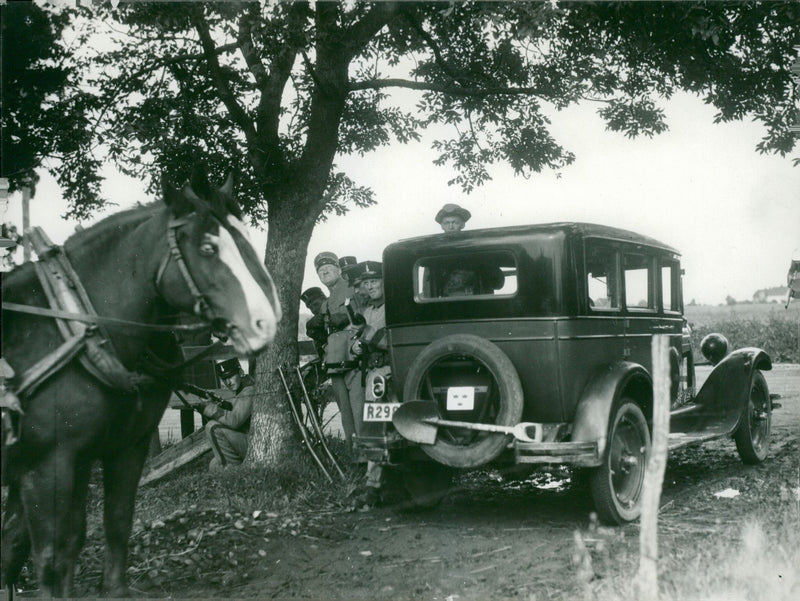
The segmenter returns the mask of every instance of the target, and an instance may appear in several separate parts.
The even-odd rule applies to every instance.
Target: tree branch
[[[418,21],[415,16],[408,11],[404,11],[404,15],[413,28],[427,44],[433,53],[435,62],[442,70],[445,74],[455,81],[463,85],[472,80],[459,76],[457,72],[449,66],[443,56],[440,46],[433,38],[422,26]]]
[[[345,30],[343,38],[348,49],[348,54],[347,58],[348,62],[366,46],[369,42],[391,19],[397,13],[399,5],[398,2],[385,1],[376,3],[364,17],[346,30]]]
[[[184,62],[199,60],[206,58],[206,54],[190,53],[182,53],[177,55],[161,58],[124,77],[114,81],[116,91],[120,89],[129,82],[135,80],[143,75],[162,67]],[[216,48],[215,53],[219,55],[235,50],[238,45],[231,43]]]
[[[350,91],[377,89],[394,87],[435,92],[456,96],[485,97],[495,95],[530,95],[544,97],[544,90],[538,87],[465,87],[457,85],[391,78],[387,79],[381,79],[350,82],[349,87]]]
[[[203,7],[199,6],[192,13],[191,19],[198,33],[209,71],[221,100],[225,105],[232,119],[242,130],[246,138],[252,159],[253,152],[257,147],[257,135],[253,123],[245,110],[238,102],[231,90],[217,58],[217,53],[207,23],[203,15]],[[259,165],[254,165],[255,169],[259,169]]]
[[[254,48],[252,41],[252,24],[254,20],[259,18],[259,4],[250,4],[247,10],[243,11],[239,20],[239,27],[237,37],[237,45],[253,77],[258,88],[262,90],[265,86],[268,75],[264,66]]]

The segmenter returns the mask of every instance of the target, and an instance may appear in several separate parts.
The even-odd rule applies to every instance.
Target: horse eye
[[[218,250],[216,244],[210,241],[206,240],[207,241],[202,242],[199,248],[199,253],[203,256],[212,256],[216,254]]]

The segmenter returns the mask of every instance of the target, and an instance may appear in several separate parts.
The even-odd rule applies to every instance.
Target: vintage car
[[[694,363],[683,307],[680,256],[676,250],[656,240],[621,229],[585,223],[560,223],[466,231],[398,241],[385,249],[383,260],[390,366],[369,374],[364,414],[372,435],[359,437],[356,443],[371,457],[401,474],[405,489],[419,506],[435,504],[446,492],[455,470],[528,464],[545,466],[568,465],[587,475],[598,516],[607,523],[623,523],[638,518],[646,463],[651,449],[653,391],[651,337],[658,334],[668,335],[671,408],[670,449],[722,437],[733,437],[742,460],[754,464],[765,459],[769,444],[772,404],[762,371],[771,369],[771,358],[761,349],[746,348],[727,353],[727,342],[720,336],[709,336],[703,351],[715,365],[701,389],[695,393]]]

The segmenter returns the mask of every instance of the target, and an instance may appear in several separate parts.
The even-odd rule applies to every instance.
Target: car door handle
[[[664,331],[665,330],[672,330],[674,326],[668,325],[660,325],[658,326],[652,326],[651,329],[654,330]]]

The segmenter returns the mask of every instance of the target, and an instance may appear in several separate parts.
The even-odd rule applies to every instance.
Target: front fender
[[[645,391],[652,399],[652,380],[650,374],[641,365],[630,362],[618,362],[611,365],[590,381],[583,393],[576,409],[571,438],[572,442],[595,442],[598,446],[598,455],[602,456],[605,448],[611,409],[614,402],[622,396],[623,392],[632,387]],[[645,408],[645,414],[649,416],[650,410]],[[637,398],[640,402],[646,399]]]
[[[714,367],[692,403],[672,414],[670,431],[688,433],[699,432],[722,435],[732,433],[737,427],[749,398],[753,375],[756,370],[770,371],[772,365],[770,357],[761,349],[749,347],[736,350],[729,354]]]

